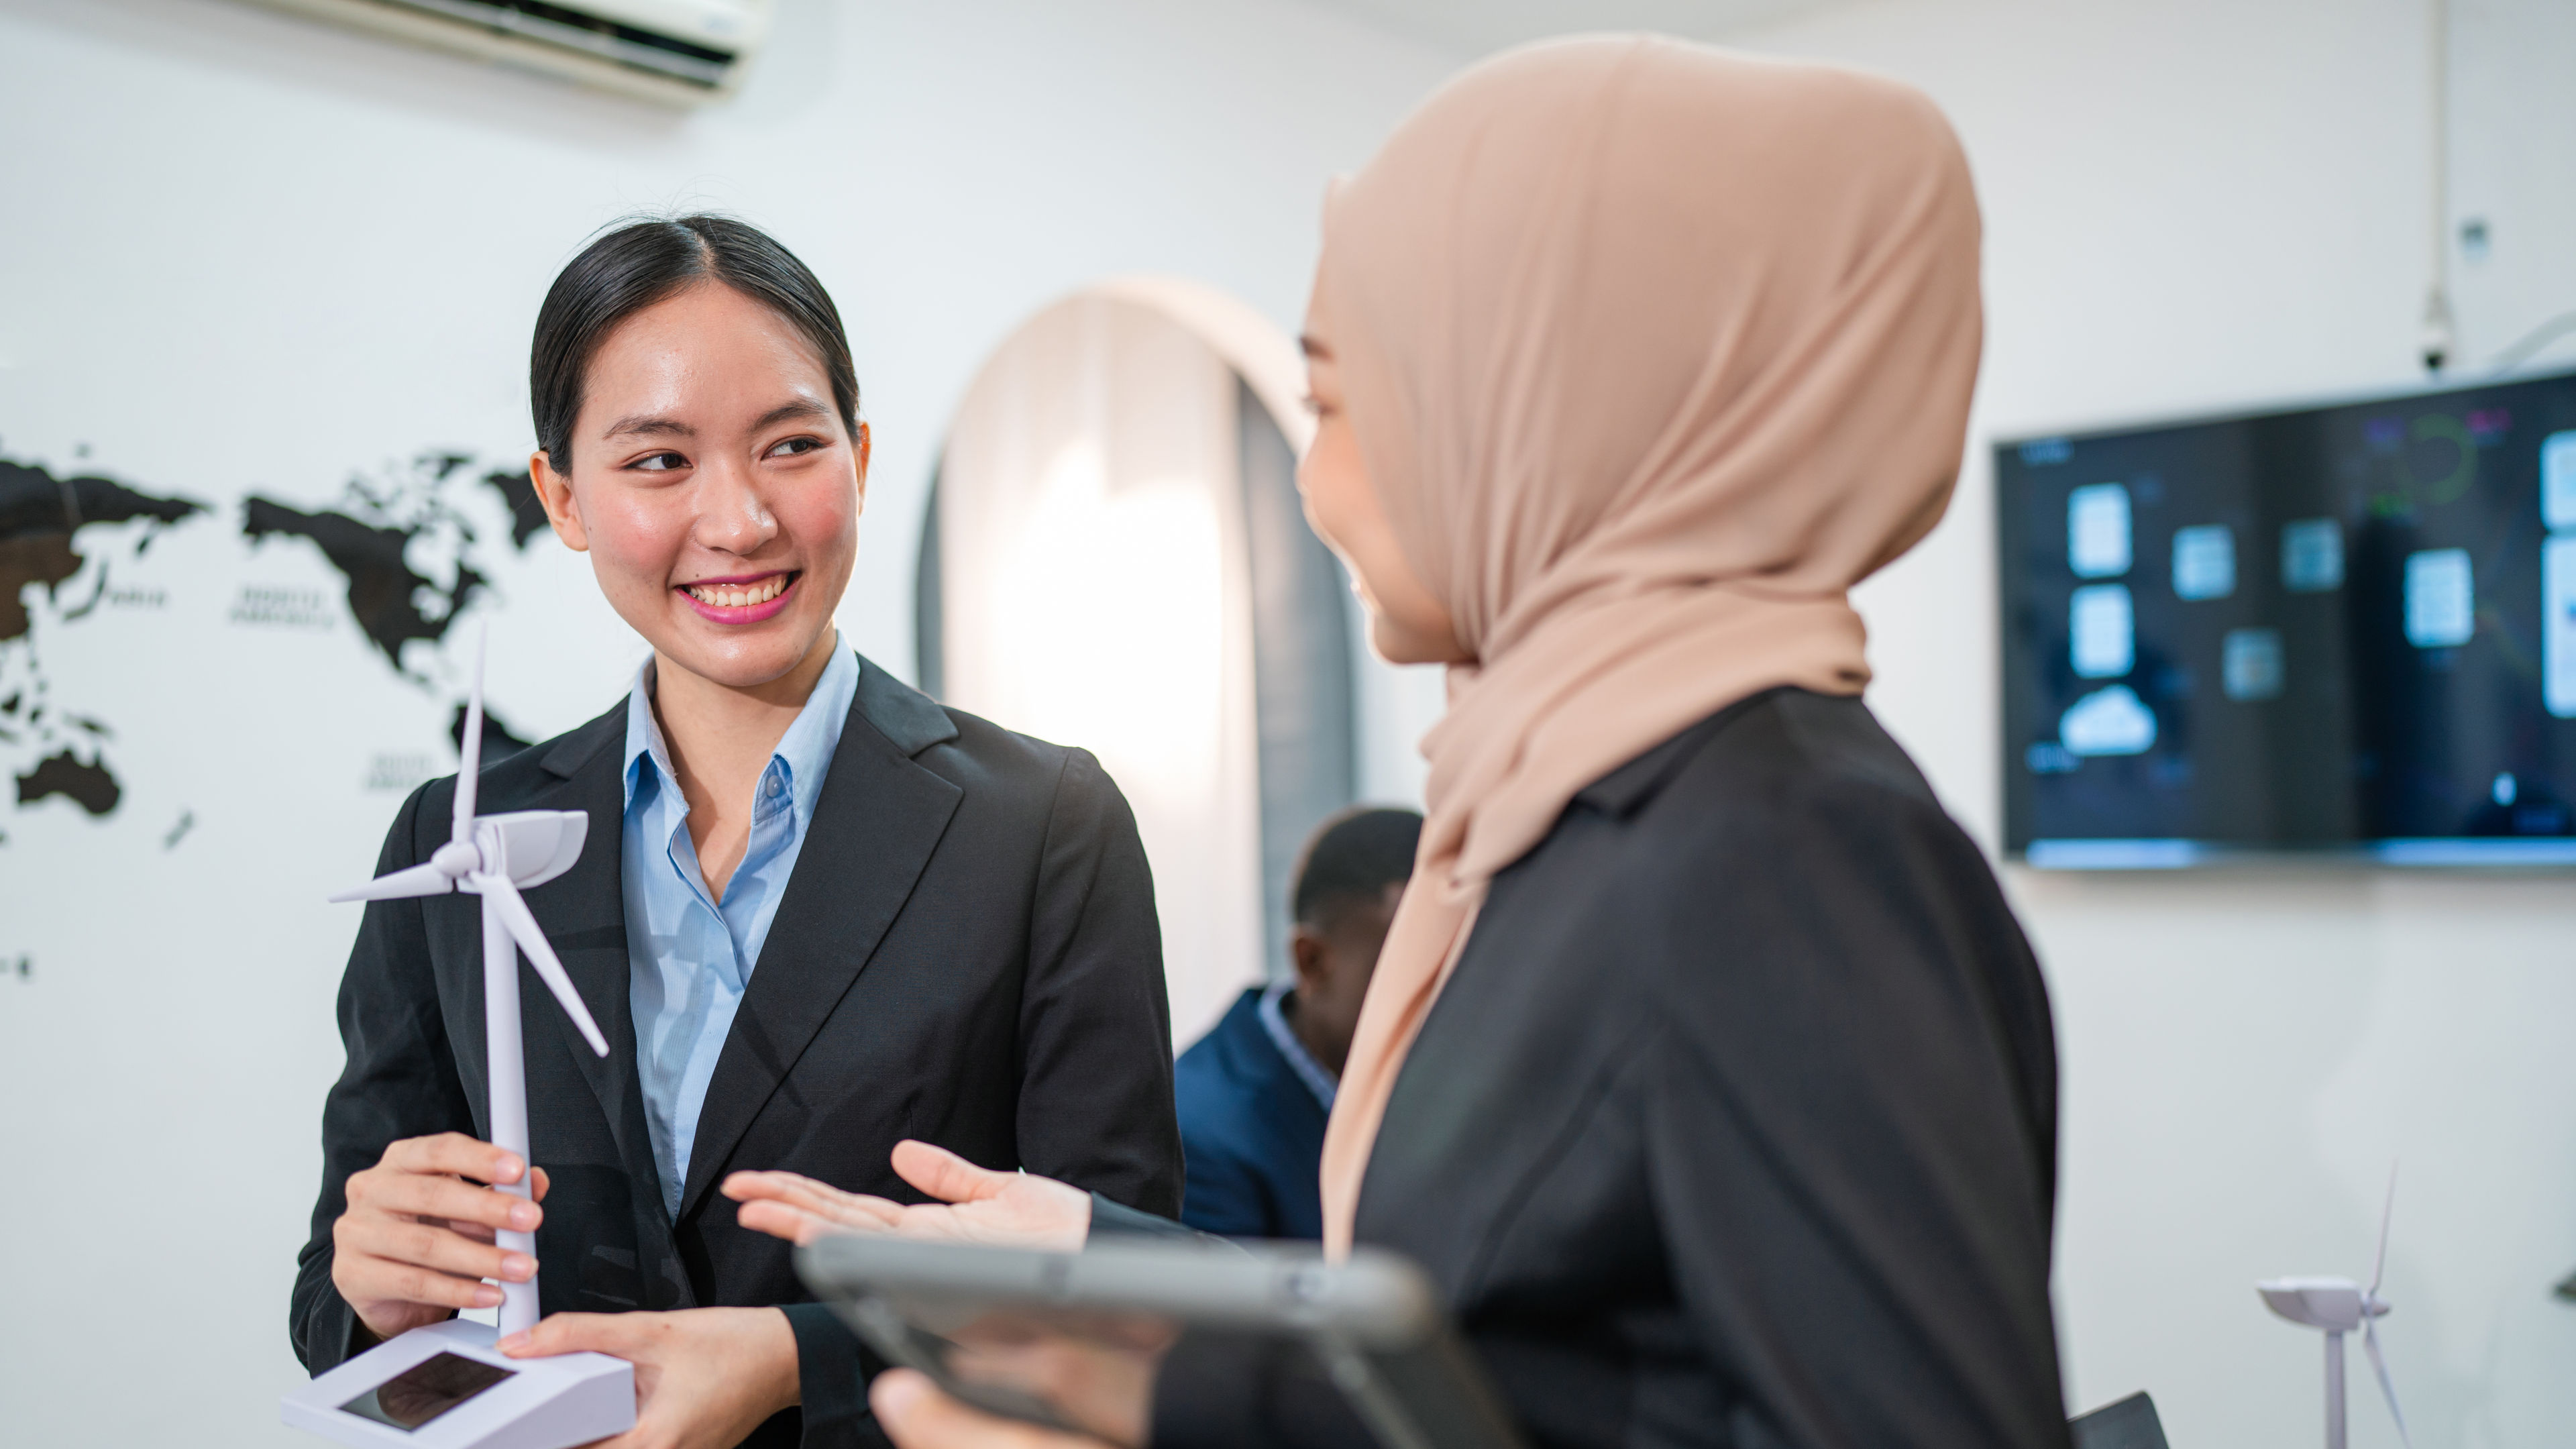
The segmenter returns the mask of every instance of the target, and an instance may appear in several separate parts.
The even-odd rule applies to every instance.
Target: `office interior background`
[[[81,529],[69,578],[30,575],[0,633],[0,694],[50,701],[54,723],[0,737],[19,794],[0,802],[0,1432],[9,1444],[284,1444],[274,1400],[300,1376],[285,1336],[286,1293],[318,1176],[317,1112],[340,1061],[331,1000],[357,914],[322,897],[363,878],[402,793],[455,765],[448,734],[478,611],[494,619],[491,701],[511,734],[544,739],[614,703],[642,655],[574,556],[517,517],[493,476],[525,466],[527,336],[552,275],[598,227],[636,209],[722,208],[769,228],[817,270],[847,318],[877,449],[843,636],[878,664],[1020,726],[1098,749],[1138,805],[1160,880],[1182,1041],[1263,970],[1279,846],[1263,837],[1265,704],[1254,676],[1257,423],[1297,441],[1293,358],[1324,188],[1445,77],[1484,52],[1549,33],[1630,26],[1880,70],[1928,89],[1963,134],[1986,213],[1987,352],[1957,502],[1929,542],[1864,588],[1878,712],[1985,846],[2002,848],[1993,441],[2416,386],[2426,285],[2446,275],[2463,380],[2576,298],[2576,7],[2550,0],[1965,0],[785,0],[738,96],[691,111],[658,106],[220,0],[0,0],[0,460],[58,479],[94,474],[146,500],[129,521]],[[2383,1332],[2416,1444],[2518,1448],[2563,1442],[2576,1418],[2576,1305],[2549,1291],[2576,1263],[2576,879],[2565,872],[2278,863],[2243,869],[2003,875],[2049,975],[2064,1073],[2056,1293],[2070,1413],[2146,1388],[2185,1449],[2301,1443],[2317,1433],[2317,1337],[2263,1311],[2257,1277],[2369,1271],[2391,1164],[2400,1163]],[[1441,706],[1438,677],[1369,660],[1308,560],[1300,574],[1308,676],[1349,722],[1310,790],[1418,801],[1416,738]],[[1158,614],[1116,583],[1129,564],[1170,569],[1207,608]],[[1086,709],[1085,681],[1156,680],[1151,711]],[[2396,1442],[2356,1355],[2352,1441]],[[360,576],[395,586],[390,615],[352,612]],[[1186,422],[1131,424],[1125,411],[1184,396]],[[1047,619],[1057,588],[1091,613]]]

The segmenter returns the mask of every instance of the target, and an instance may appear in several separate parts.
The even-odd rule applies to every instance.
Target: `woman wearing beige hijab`
[[[1366,1241],[1425,1265],[1533,1442],[1549,1445],[2059,1445],[2066,1442],[2048,1295],[2055,1133],[2055,1059],[2043,983],[1984,860],[1859,699],[1869,671],[1848,588],[1920,540],[1942,514],[1959,461],[1980,342],[1979,217],[1958,143],[1926,98],[1888,81],[1644,38],[1596,38],[1532,47],[1478,66],[1434,96],[1330,202],[1307,338],[1321,427],[1300,478],[1315,525],[1352,566],[1387,658],[1450,665],[1450,712],[1422,743],[1431,764],[1422,851],[1373,981],[1331,1120],[1323,1166],[1328,1252]],[[905,1175],[952,1206],[895,1207],[780,1180],[741,1183],[745,1222],[790,1236],[849,1226],[1063,1244],[1140,1224],[1067,1188],[920,1155]],[[1174,1445],[1366,1444],[1329,1389],[1260,1345],[1193,1337],[1172,1350],[1129,1438]],[[879,1413],[904,1446],[1070,1442],[977,1417],[905,1375],[879,1382]]]

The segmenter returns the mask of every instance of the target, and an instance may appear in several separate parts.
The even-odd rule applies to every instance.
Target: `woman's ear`
[[[858,499],[863,513],[868,483],[872,453],[872,433],[868,424],[862,421],[856,428],[853,451],[856,465],[856,478]]]
[[[587,536],[575,502],[569,478],[553,470],[549,454],[542,449],[531,454],[529,468],[531,482],[557,536],[574,552],[587,552]]]

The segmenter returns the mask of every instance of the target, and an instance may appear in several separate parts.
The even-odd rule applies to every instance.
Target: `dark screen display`
[[[515,1375],[513,1371],[452,1353],[440,1352],[341,1406],[343,1411],[410,1433],[495,1385]]]
[[[2042,865],[2161,865],[2251,851],[2369,852],[2390,859],[2576,862],[2576,373],[2345,405],[2005,444],[1996,449],[2002,609],[2007,850]]]

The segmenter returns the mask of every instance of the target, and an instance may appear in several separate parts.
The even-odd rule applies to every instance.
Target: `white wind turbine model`
[[[2383,1275],[2396,1176],[2392,1169],[2383,1215],[2373,1279],[2367,1288],[2341,1277],[2289,1277],[2258,1282],[2256,1288],[2273,1313],[2297,1323],[2325,1331],[2325,1443],[2328,1449],[2346,1449],[2345,1335],[2358,1329],[2403,1443],[2412,1447],[2389,1372],[2376,1337],[2375,1320],[2391,1311],[2391,1306],[2378,1295]]]
[[[534,1327],[540,1314],[537,1284],[503,1283],[497,1330],[461,1318],[406,1332],[321,1375],[283,1400],[284,1421],[347,1444],[423,1449],[564,1449],[626,1431],[636,1419],[631,1364],[603,1354],[579,1353],[539,1359],[509,1359],[491,1347],[498,1338]],[[476,815],[486,631],[479,640],[455,786],[452,837],[426,861],[330,897],[334,902],[390,900],[461,892],[481,896],[490,1139],[532,1169],[502,1191],[528,1198],[533,1174],[526,1101],[518,956],[523,953],[595,1053],[605,1058],[610,1048],[519,892],[555,879],[579,860],[589,821],[583,812],[538,810]],[[501,1231],[498,1246],[534,1257],[533,1234]]]

